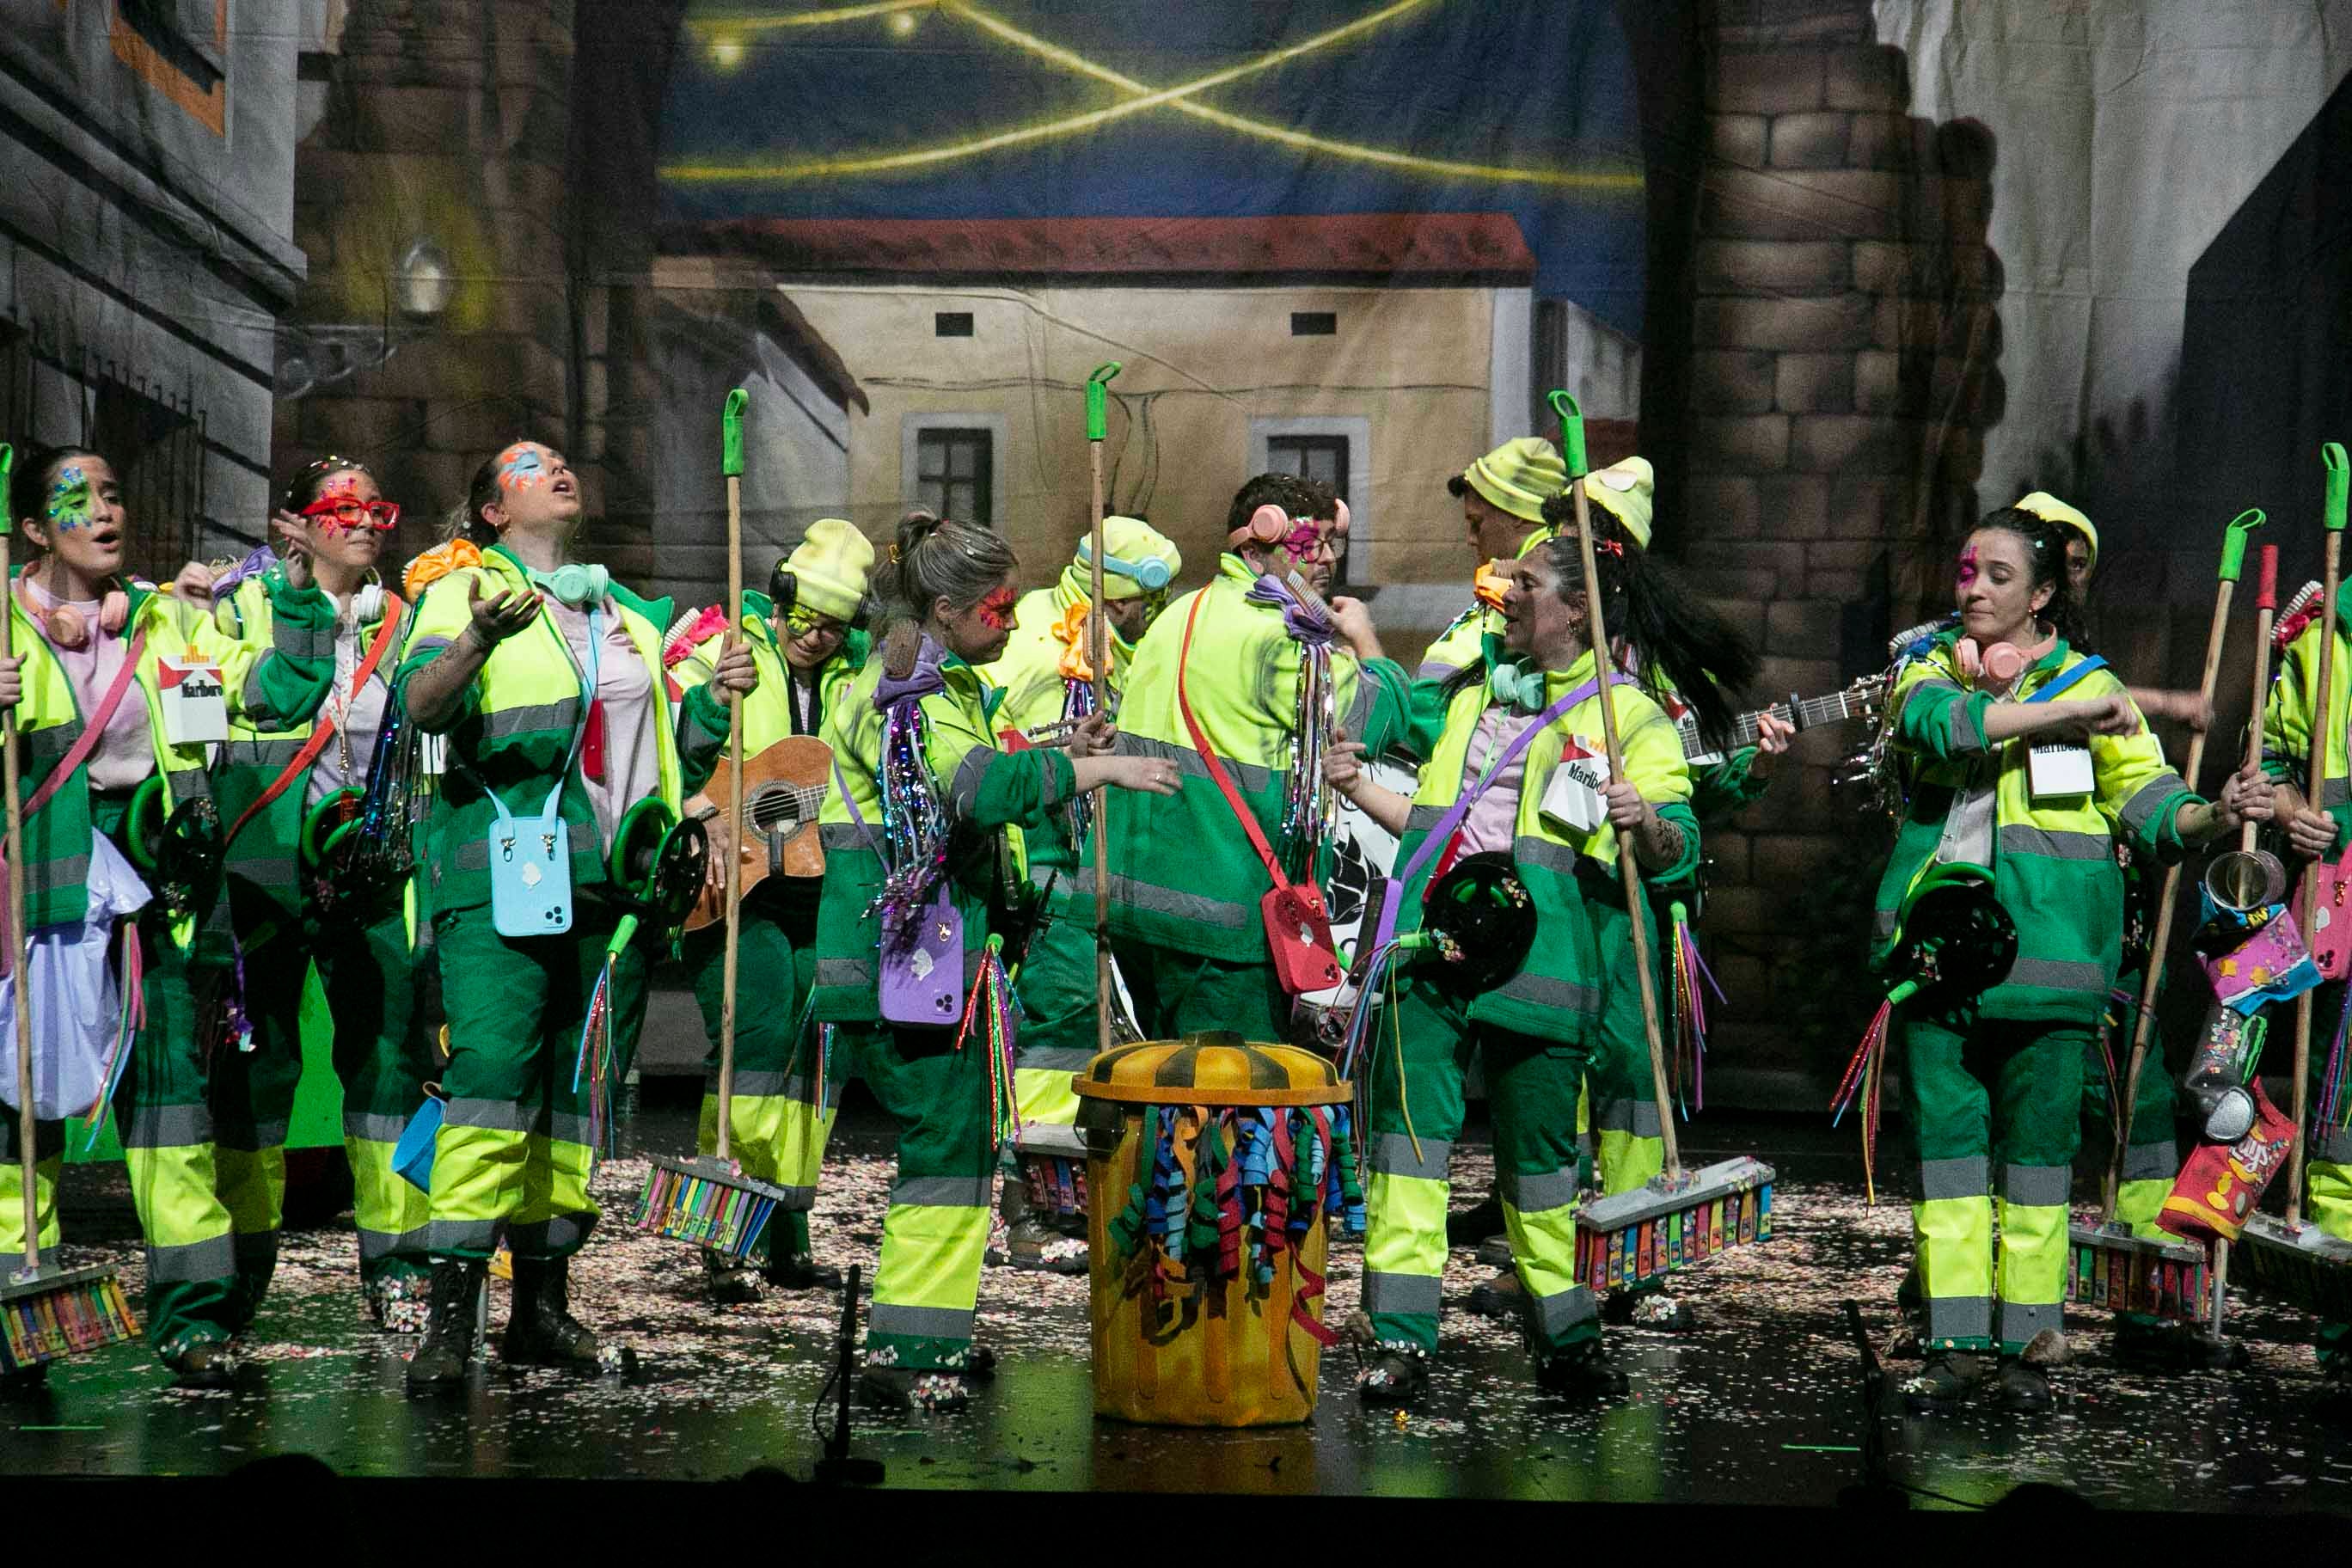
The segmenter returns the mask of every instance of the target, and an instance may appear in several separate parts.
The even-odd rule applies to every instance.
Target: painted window
[[[994,456],[992,432],[985,428],[940,426],[917,432],[914,503],[948,518],[992,527]]]

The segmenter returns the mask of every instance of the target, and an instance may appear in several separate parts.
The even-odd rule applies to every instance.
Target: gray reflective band
[[[2008,984],[2105,995],[2112,984],[2112,970],[2099,963],[2029,958],[2019,958],[2008,976]]]
[[[1373,681],[1368,670],[1359,667],[1354,694],[1347,712],[1339,721],[1338,729],[1349,737],[1362,738],[1373,697]]]
[[[498,739],[520,733],[544,731],[562,731],[568,733],[577,724],[578,698],[567,698],[552,703],[518,706],[484,712],[480,721],[484,739]]]
[[[1538,1332],[1549,1339],[1557,1339],[1567,1331],[1597,1318],[1597,1303],[1591,1291],[1580,1284],[1550,1295],[1535,1299],[1532,1304],[1534,1322]]]
[[[409,1119],[406,1115],[346,1112],[342,1121],[343,1134],[347,1139],[371,1142],[396,1144],[405,1131]]]
[[[26,764],[57,759],[63,756],[79,738],[84,727],[82,721],[75,720],[62,724],[24,731],[20,738]]]
[[[1659,1108],[1654,1102],[1595,1095],[1591,1124],[1595,1131],[1627,1132],[1640,1138],[1660,1138],[1664,1135]]]
[[[789,1072],[770,1070],[747,1070],[739,1067],[736,1071],[732,1093],[735,1098],[781,1098],[787,1094],[793,1077]],[[716,1089],[714,1078],[708,1092],[715,1097]]]
[[[1090,1152],[1086,1135],[1072,1126],[1035,1121],[1023,1122],[1015,1140],[1015,1147],[1021,1153],[1074,1159],[1085,1157]]]
[[[2128,833],[2140,833],[2175,795],[2187,793],[2187,785],[2179,774],[2168,769],[2147,782],[2128,799],[2117,815],[2121,825]]]
[[[528,1112],[520,1103],[503,1100],[452,1098],[444,1104],[444,1124],[447,1127],[522,1133],[544,1130],[544,1111]]]
[[[2061,1303],[2018,1303],[2004,1300],[2000,1304],[1999,1338],[2004,1345],[2025,1345],[2044,1330],[2057,1331],[2063,1327],[2063,1308]]]
[[[1389,1315],[1436,1317],[1441,1312],[1443,1288],[1442,1277],[1369,1271],[1365,1274],[1362,1289],[1362,1306],[1365,1312]]]
[[[866,960],[845,958],[820,958],[814,965],[814,984],[839,988],[869,988],[875,984],[874,965]]]
[[[306,742],[302,737],[289,739],[255,740],[251,739],[233,740],[225,745],[221,757],[221,765],[230,767],[243,766],[284,769],[299,753]]]
[[[865,837],[854,823],[832,823],[821,822],[818,826],[818,842],[828,855],[861,847],[866,844]]]
[[[425,1231],[427,1250],[436,1254],[487,1255],[493,1247],[499,1221],[495,1218],[484,1219],[435,1219],[429,1222]]]
[[[2063,1206],[2067,1203],[2072,1172],[2068,1166],[2046,1166],[2011,1163],[2003,1164],[2001,1195],[2006,1203],[2020,1206]]]
[[[1874,910],[1872,928],[1874,937],[1880,940],[1892,939],[1899,930],[1900,911],[1893,909]]]
[[[265,1124],[252,1124],[235,1121],[216,1121],[211,1141],[216,1148],[241,1153],[256,1153],[282,1147],[286,1142],[289,1123],[283,1120]]]
[[[230,865],[235,873],[246,880],[266,888],[289,888],[300,879],[299,865],[295,859],[283,858],[233,858]]]
[[[122,1146],[136,1149],[186,1148],[210,1143],[214,1137],[214,1121],[207,1107],[182,1106],[132,1107],[126,1117],[117,1111]]]
[[[1426,682],[1442,683],[1456,674],[1461,667],[1446,665],[1432,661],[1426,661],[1418,667],[1414,677],[1416,683]]]
[[[1990,1339],[1992,1321],[1992,1301],[1990,1296],[1973,1297],[1930,1297],[1927,1303],[1927,1339],[1935,1342],[1956,1341],[1983,1341]]]
[[[439,635],[425,635],[416,637],[411,640],[404,651],[404,660],[413,659],[428,653],[436,654],[451,646],[456,639],[452,637]]]
[[[949,804],[956,816],[969,819],[975,815],[978,796],[990,769],[1000,754],[988,748],[975,747],[965,754],[957,766],[949,789]]]
[[[1158,741],[1121,731],[1115,743],[1115,752],[1173,762],[1182,775],[1205,780],[1213,777],[1199,752],[1190,746]],[[1244,763],[1221,754],[1220,759],[1240,791],[1245,794],[1260,794],[1271,788],[1276,777],[1275,770],[1262,765]]]
[[[1576,1204],[1579,1191],[1578,1173],[1572,1168],[1544,1173],[1503,1173],[1499,1181],[1503,1201],[1522,1215],[1570,1208]]]
[[[32,862],[28,880],[35,889],[54,889],[86,883],[89,866],[89,856],[83,854]]]
[[[1417,805],[1410,807],[1405,830],[1407,834],[1433,832],[1444,818],[1451,806]]]
[[[971,1338],[974,1317],[973,1310],[875,1302],[868,1310],[868,1329],[870,1334],[886,1334],[909,1338],[924,1338],[967,1341]]]
[[[558,1110],[549,1110],[544,1117],[546,1135],[552,1141],[587,1147],[593,1142],[590,1120],[585,1115]]]
[[[2321,793],[2321,803],[2324,807],[2343,805],[2352,803],[2352,777],[2330,777],[2325,780]]]
[[[2003,854],[2021,854],[2084,861],[2101,861],[2113,858],[2115,840],[2110,833],[2058,832],[2014,823],[1999,828],[1999,849]]]
[[[1447,1180],[1452,1142],[1428,1138],[1420,1139],[1418,1156],[1412,1137],[1402,1132],[1377,1132],[1372,1135],[1368,1153],[1370,1171],[1375,1173],[1440,1182]]]
[[[794,1074],[786,1080],[783,1092],[786,1097],[800,1104],[814,1107],[815,1079],[809,1075]],[[825,1109],[837,1109],[841,1100],[846,1072],[836,1070],[827,1075]]]
[[[1087,1047],[1045,1047],[1024,1048],[1016,1047],[1016,1070],[1024,1071],[1076,1073],[1087,1069],[1096,1054]]]
[[[1515,838],[1512,847],[1512,858],[1521,865],[1538,867],[1563,875],[1573,875],[1581,854],[1576,848],[1533,836],[1522,836]]]
[[[2328,1127],[2314,1128],[2308,1135],[2310,1145],[2310,1158],[2342,1164],[2352,1164],[2352,1130]]]
[[[208,774],[201,768],[166,770],[165,781],[171,796],[175,805],[194,799],[208,798],[211,793]]]
[[[2120,1173],[2120,1180],[2129,1182],[2161,1180],[2169,1182],[2179,1173],[2180,1163],[2174,1142],[2168,1137],[2158,1142],[2134,1144],[2126,1149]]]
[[[933,1176],[900,1178],[890,1188],[890,1201],[893,1205],[983,1208],[990,1201],[992,1177]]]
[[[1949,706],[1949,748],[1956,752],[1983,752],[1986,747],[1986,740],[1974,711],[1970,707],[1966,697],[1962,696]]]
[[[1601,1011],[1601,993],[1596,989],[1524,971],[1499,988],[1497,994],[1510,999],[1589,1016]]]
[[[359,1228],[359,1256],[363,1261],[373,1262],[384,1258],[402,1255],[414,1256],[425,1252],[428,1244],[429,1227],[419,1227],[404,1233],[385,1233]]]
[[[292,618],[279,614],[273,622],[271,641],[273,649],[291,658],[318,661],[331,661],[335,652],[334,630],[331,625],[323,627],[298,626]]]
[[[180,1283],[234,1279],[236,1273],[236,1254],[234,1236],[226,1232],[217,1237],[180,1246],[162,1247],[150,1245],[146,1249],[149,1283]]]
[[[1988,1197],[1990,1190],[1990,1160],[1982,1155],[1921,1162],[1919,1168],[1919,1196],[1923,1202]]]
[[[1133,909],[1176,917],[1195,923],[1230,930],[1248,929],[1253,912],[1249,906],[1158,886],[1115,874],[1108,879],[1112,901]]]

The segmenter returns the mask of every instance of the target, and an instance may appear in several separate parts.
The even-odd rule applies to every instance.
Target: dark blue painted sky
[[[1539,261],[1538,291],[1574,300],[1630,332],[1641,327],[1643,250],[1638,122],[1630,62],[1608,0],[1433,0],[1370,32],[1205,92],[1200,102],[1338,142],[1508,169],[1615,176],[1616,184],[1592,190],[1394,169],[1284,144],[1158,108],[1090,130],[916,170],[822,175],[788,181],[665,182],[667,218],[758,216],[855,217],[1261,216],[1381,211],[1502,211],[1513,214]],[[714,58],[712,26],[762,7],[706,1],[694,6],[664,121],[664,166],[775,164],[945,146],[1108,107],[1131,95],[992,36],[966,18],[937,10],[745,34],[730,66]],[[1263,56],[1383,9],[1382,0],[998,0],[984,8],[1005,24],[1156,89],[1176,85]],[[818,9],[808,0],[764,7],[771,15]]]

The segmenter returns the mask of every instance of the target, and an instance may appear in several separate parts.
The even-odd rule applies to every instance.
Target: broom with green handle
[[[730,1259],[758,1261],[766,1258],[771,1222],[791,1198],[782,1189],[744,1175],[732,1156],[730,1126],[734,1080],[742,857],[733,837],[742,831],[743,727],[741,694],[729,693],[730,721],[726,906],[715,1154],[689,1159],[654,1155],[631,1221],[636,1229],[709,1248]],[[728,624],[730,643],[739,635],[742,589],[741,531],[742,421],[749,395],[740,387],[730,391],[722,411],[722,474],[726,481],[729,540]]]
[[[16,1068],[18,1163],[22,1191],[23,1266],[0,1280],[0,1373],[18,1373],[62,1357],[136,1338],[140,1332],[114,1269],[100,1266],[72,1269],[45,1265],[41,1259],[35,1089],[32,1058],[31,988],[26,966],[26,909],[22,868],[23,814],[17,717],[22,704],[0,728],[0,781],[5,781],[7,920],[11,964],[16,975],[14,1018]],[[7,506],[0,504],[0,585],[13,595],[11,552],[14,524]],[[0,609],[0,661],[13,656],[13,605]],[[8,496],[13,468],[14,448],[0,443],[0,502]]]
[[[1092,607],[1088,618],[1089,642],[1088,656],[1096,711],[1107,714],[1110,711],[1108,682],[1109,631],[1105,606],[1105,501],[1102,450],[1107,433],[1107,383],[1123,368],[1119,362],[1108,362],[1094,370],[1086,386],[1087,435],[1091,470],[1090,555]],[[1108,938],[1108,789],[1097,787],[1091,804],[1093,842],[1098,1051],[1108,1052],[1114,1047],[1113,1011],[1116,1005],[1111,951]]]

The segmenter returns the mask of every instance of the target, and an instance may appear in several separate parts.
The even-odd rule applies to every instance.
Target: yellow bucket
[[[1216,1122],[1216,1111],[1229,1108],[1291,1109],[1346,1103],[1351,1091],[1324,1058],[1291,1047],[1244,1042],[1237,1033],[1221,1032],[1121,1047],[1097,1057],[1072,1085],[1083,1100],[1078,1124],[1087,1133],[1093,1384],[1097,1415],[1144,1424],[1237,1427],[1303,1423],[1311,1417],[1317,1400],[1322,1343],[1299,1318],[1320,1324],[1324,1304],[1317,1286],[1326,1273],[1327,1226],[1319,1206],[1296,1247],[1271,1248],[1272,1279],[1260,1285],[1248,1266],[1221,1281],[1189,1261],[1164,1261],[1160,1289],[1154,1295],[1150,1240],[1135,1253],[1122,1256],[1111,1229],[1139,1182],[1149,1182],[1154,1152],[1142,1135],[1148,1110],[1178,1116],[1178,1156],[1189,1189],[1200,1136],[1215,1137],[1229,1159],[1234,1152],[1232,1130]]]

